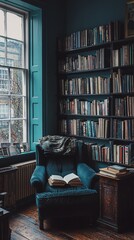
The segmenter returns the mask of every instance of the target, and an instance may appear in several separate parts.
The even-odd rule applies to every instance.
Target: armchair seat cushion
[[[88,188],[83,185],[81,186],[74,186],[66,185],[61,187],[57,186],[59,187],[54,186],[50,186],[47,182],[45,189],[44,193],[45,191],[46,193],[49,192],[56,194],[57,194],[61,192],[61,193],[64,192],[68,192],[72,190],[73,191],[77,191],[78,189],[78,191],[82,189],[83,190]]]

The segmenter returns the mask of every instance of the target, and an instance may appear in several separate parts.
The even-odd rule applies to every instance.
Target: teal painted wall
[[[86,28],[88,28],[100,25],[109,23],[112,20],[120,20],[124,21],[125,15],[125,0],[97,0],[70,0],[66,1],[66,29],[67,33],[71,33],[71,32]]]

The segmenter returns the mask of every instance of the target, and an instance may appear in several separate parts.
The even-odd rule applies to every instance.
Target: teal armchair
[[[99,198],[98,193],[96,187],[95,189],[97,179],[96,172],[84,162],[79,162],[78,156],[77,147],[73,153],[66,156],[67,155],[61,154],[46,154],[45,150],[40,143],[36,147],[36,167],[31,177],[30,181],[36,192],[36,203],[38,211],[39,225],[40,229],[43,229],[43,223],[44,219],[68,217],[87,217],[91,224],[95,223],[98,217],[99,211]],[[82,183],[82,186],[74,186],[66,185],[62,187],[56,186],[50,186],[48,182],[48,178],[55,173],[64,177],[67,174],[72,172],[78,175]]]

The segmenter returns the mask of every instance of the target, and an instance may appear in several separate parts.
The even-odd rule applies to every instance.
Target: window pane
[[[11,94],[15,94],[20,95],[24,94],[25,90],[24,92],[25,87],[24,82],[24,72],[21,70],[15,69],[11,69],[10,74],[10,88]]]
[[[8,66],[19,67],[23,67],[23,44],[20,42],[13,40],[7,40],[7,64]]]
[[[23,101],[22,97],[12,97],[11,100],[11,117],[14,118],[22,118],[23,116]]]
[[[4,31],[4,14],[3,10],[0,9],[0,35],[3,35],[3,37],[5,32]]]
[[[2,119],[8,119],[9,117],[9,101],[8,97],[4,97],[6,98],[0,98],[0,119],[4,118]]]
[[[0,142],[9,142],[9,122],[8,121],[0,120]]]
[[[8,69],[3,67],[4,68],[0,67],[0,94],[7,94],[9,91],[9,80],[8,73]]]
[[[15,14],[8,12],[7,15],[7,37],[13,38],[18,40],[22,40],[22,19],[23,21],[22,17],[21,17],[16,14]]]
[[[16,121],[11,121],[11,142],[19,142],[19,143],[23,142],[23,120],[14,120]]]
[[[6,61],[5,60],[5,51],[6,53],[5,48],[5,39],[2,37],[0,37],[0,65],[5,65]]]

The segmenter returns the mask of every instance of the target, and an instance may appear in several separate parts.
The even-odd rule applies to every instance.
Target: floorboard
[[[73,223],[75,222],[60,221],[62,222],[51,222],[45,221],[44,225],[45,229],[44,231],[41,231],[38,226],[38,221],[37,210],[35,205],[19,210],[18,212],[11,215],[10,220],[11,236],[11,240],[106,240],[134,240],[134,228],[132,231],[121,234],[115,232],[111,230],[106,229],[97,225],[93,227],[94,226],[88,226],[87,224],[79,222]]]

